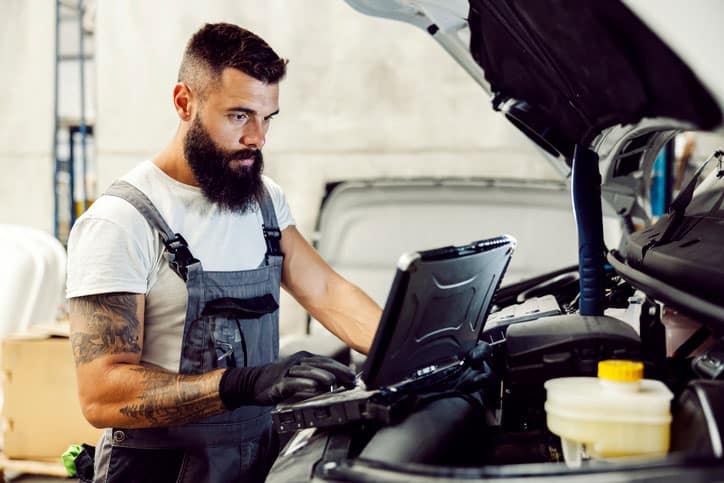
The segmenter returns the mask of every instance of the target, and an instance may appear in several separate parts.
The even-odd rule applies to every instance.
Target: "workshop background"
[[[150,157],[169,141],[179,123],[172,106],[172,92],[185,43],[203,23],[222,21],[239,24],[264,37],[280,56],[290,59],[288,74],[281,87],[280,114],[274,122],[265,149],[266,173],[282,185],[302,234],[312,239],[325,184],[334,180],[394,176],[491,176],[553,178],[557,176],[525,138],[489,108],[489,102],[474,81],[425,32],[407,24],[361,15],[341,0],[218,0],[203,2],[154,1],[0,0],[0,144],[0,225],[39,230],[64,242],[72,222],[114,179]],[[38,342],[14,341],[3,352],[5,378],[16,382],[15,386],[5,385],[7,399],[4,410],[6,449],[0,464],[11,476],[13,471],[41,473],[47,470],[22,464],[17,469],[9,459],[54,460],[59,434],[94,441],[95,430],[84,424],[77,409],[63,418],[65,426],[48,435],[42,425],[59,420],[43,410],[43,393],[17,381],[41,379],[54,392],[57,409],[74,404],[74,378],[67,339]],[[281,335],[304,332],[307,314],[286,294],[282,300]],[[22,313],[33,327],[63,316],[63,305],[34,313]],[[22,287],[5,295],[5,306],[34,303],[21,297],[29,292]],[[0,336],[27,329],[16,325],[16,316],[1,318]],[[55,381],[45,380],[48,364],[63,368],[68,374]],[[31,366],[31,374],[17,372]]]
[[[239,24],[264,37],[280,56],[290,59],[287,76],[281,85],[280,114],[274,121],[265,146],[265,173],[282,185],[302,234],[312,239],[326,182],[375,177],[513,177],[531,179],[561,179],[529,141],[497,112],[472,78],[425,32],[407,24],[361,15],[341,0],[210,0],[203,2],[181,2],[177,0],[0,0],[0,157],[0,230],[13,225],[37,229],[64,242],[73,220],[116,178],[155,154],[170,140],[179,122],[172,106],[172,92],[183,50],[190,35],[204,23],[221,21]],[[306,313],[284,294],[281,313],[282,335],[302,333],[306,326]],[[45,323],[63,315],[63,306],[44,311],[50,315],[30,323]],[[721,139],[709,142],[702,136],[695,149],[708,153]],[[34,431],[42,432],[43,418],[24,407],[34,418]],[[50,360],[54,353],[42,347],[33,357]],[[17,330],[3,318],[2,336]],[[67,389],[70,381],[45,381]],[[7,381],[8,350],[2,351]],[[13,298],[0,287],[0,297]],[[3,303],[33,303],[17,299]],[[12,470],[4,459],[0,466]]]
[[[2,64],[9,75],[0,77],[0,161],[4,174],[0,179],[0,222],[31,226],[54,233],[54,131],[59,128],[61,158],[68,153],[68,127],[75,126],[75,180],[76,202],[92,201],[111,181],[155,154],[171,137],[179,123],[172,105],[172,90],[186,41],[205,22],[227,21],[241,25],[264,37],[280,56],[290,59],[287,76],[281,85],[280,114],[274,121],[265,146],[265,173],[283,186],[301,232],[310,238],[326,181],[377,176],[489,176],[555,178],[557,174],[518,131],[493,110],[477,84],[426,33],[410,25],[361,15],[341,0],[290,1],[286,0],[214,0],[202,4],[169,0],[149,2],[138,0],[87,2],[82,20],[85,37],[85,118],[94,135],[87,137],[87,170],[85,194],[80,174],[82,149],[78,128],[81,118],[79,41],[78,12],[62,6],[59,73],[59,114],[54,119],[55,7],[53,0],[2,0],[4,13],[0,20]],[[282,306],[282,333],[303,330],[304,314],[286,297]],[[60,231],[67,230],[60,212]]]

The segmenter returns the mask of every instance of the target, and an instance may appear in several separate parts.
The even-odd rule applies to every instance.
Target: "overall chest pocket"
[[[278,303],[270,293],[262,296],[242,299],[229,297],[219,298],[207,302],[201,315],[208,328],[208,347],[205,359],[206,370],[217,368],[254,366],[273,361],[275,352],[272,344],[275,332],[274,315],[279,309]]]

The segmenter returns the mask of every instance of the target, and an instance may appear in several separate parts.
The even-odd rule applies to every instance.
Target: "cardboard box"
[[[48,336],[47,332],[40,336],[16,336],[2,341],[3,394],[4,398],[3,409],[4,437],[3,452],[7,458],[57,461],[70,444],[87,443],[93,445],[97,443],[102,431],[91,426],[82,415],[78,399],[75,369],[70,343],[67,337]]]

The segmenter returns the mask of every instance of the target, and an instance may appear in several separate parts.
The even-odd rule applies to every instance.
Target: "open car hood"
[[[497,107],[515,100],[524,102],[521,112],[547,128],[544,132],[534,132],[543,138],[545,147],[570,157],[574,143],[587,146],[605,129],[618,124],[635,124],[646,118],[667,118],[690,124],[697,129],[708,130],[718,127],[722,121],[722,113],[714,97],[687,65],[623,3],[611,1],[504,2],[488,0],[472,0],[470,4],[471,53],[484,70],[493,90]]]
[[[680,129],[713,130],[722,129],[724,102],[724,58],[718,52],[718,24],[724,16],[724,4],[715,0],[699,2],[693,7],[682,2],[645,0],[633,1],[560,0],[556,1],[472,0],[345,0],[361,13],[404,21],[426,30],[481,86],[491,97],[492,105],[532,139],[561,173],[568,176],[574,144],[588,146],[598,153],[603,165],[602,171],[608,180],[621,175],[611,163],[627,148],[626,142],[645,134],[635,147],[640,155],[639,167],[651,164],[661,146]],[[631,191],[632,186],[616,186],[618,193]],[[650,134],[655,132],[667,134],[657,137]]]
[[[724,2],[705,0],[692,4],[667,0],[345,0],[362,13],[404,21],[426,30],[478,83],[491,99],[492,106],[535,142],[547,159],[566,177],[570,176],[573,152],[576,144],[596,152],[602,177],[602,198],[625,220],[651,226],[649,191],[654,162],[662,147],[682,130],[716,131],[723,134],[724,88],[724,57],[719,52],[720,21],[724,18]],[[704,318],[724,321],[723,304],[709,300],[717,306],[717,313]],[[660,272],[653,276],[663,280],[677,276]],[[635,266],[647,272],[652,266],[642,262]],[[692,256],[676,251],[671,258]],[[720,236],[710,229],[706,236]]]
[[[724,14],[724,5],[715,1],[701,2],[692,7],[679,2],[568,0],[551,1],[449,0],[345,0],[354,8],[366,14],[390,18],[410,23],[426,30],[493,96],[493,107],[508,110],[514,101],[525,103],[516,109],[536,120],[529,127],[548,150],[570,157],[573,144],[588,145],[607,128],[620,124],[633,125],[646,118],[660,119],[662,126],[674,123],[691,129],[712,130],[721,127],[724,102],[724,60],[718,52],[717,31]]]

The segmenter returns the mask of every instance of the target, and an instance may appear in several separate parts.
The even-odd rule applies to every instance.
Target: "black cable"
[[[470,394],[455,390],[451,390],[447,391],[443,391],[435,393],[431,393],[424,395],[418,397],[414,405],[413,411],[419,409],[424,404],[428,404],[438,400],[450,397],[459,397],[472,405],[470,406],[475,406],[482,410],[486,409],[483,403]]]

